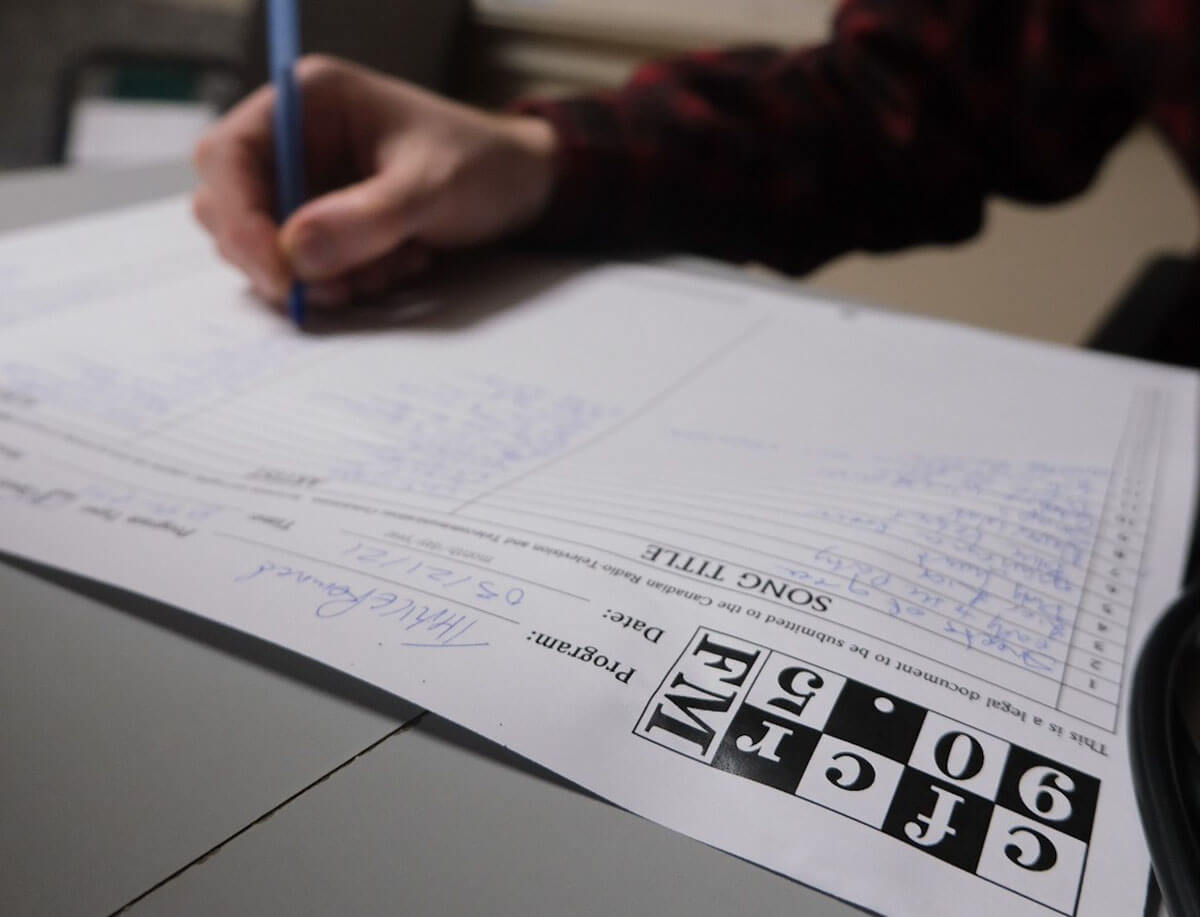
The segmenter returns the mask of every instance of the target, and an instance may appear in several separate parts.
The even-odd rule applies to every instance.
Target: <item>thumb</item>
[[[424,207],[421,198],[406,175],[388,170],[309,202],[294,213],[281,229],[280,245],[297,276],[305,282],[319,282],[332,279],[373,261],[399,246],[415,234]]]

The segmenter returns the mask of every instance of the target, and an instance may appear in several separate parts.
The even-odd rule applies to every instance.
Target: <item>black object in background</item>
[[[1148,264],[1118,300],[1087,343],[1088,348],[1200,369],[1200,267],[1195,259],[1174,255],[1158,257]]]
[[[1085,345],[1090,349],[1193,368],[1200,368],[1200,261],[1179,255],[1163,255],[1149,262],[1115,304]],[[1190,552],[1183,585],[1194,584],[1200,576],[1200,517],[1193,522]]]
[[[435,90],[446,91],[450,82],[454,47],[467,18],[467,0],[352,0],[298,0],[302,52],[338,56]],[[260,0],[255,5],[248,31],[245,59],[248,85],[254,87],[267,82],[266,41],[264,3]]]
[[[1159,888],[1171,917],[1200,917],[1200,586],[1192,586],[1160,619],[1143,647],[1134,674],[1129,712],[1130,748],[1135,793]]]
[[[1135,793],[1158,887],[1171,917],[1200,917],[1200,581],[1200,533],[1194,525],[1184,584],[1192,584],[1156,624],[1138,656],[1132,684],[1129,711],[1129,742]],[[1195,368],[1200,367],[1200,268],[1194,260],[1179,256],[1161,256],[1148,264],[1094,333],[1088,344],[1092,349]]]

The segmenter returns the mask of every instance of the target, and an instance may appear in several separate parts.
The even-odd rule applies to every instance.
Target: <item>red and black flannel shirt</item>
[[[537,235],[568,245],[655,246],[689,250],[735,260],[759,260],[798,273],[848,249],[889,250],[912,244],[961,240],[979,229],[985,196],[999,194],[1026,201],[1051,202],[1076,194],[1090,182],[1106,152],[1142,117],[1154,122],[1200,186],[1200,0],[844,0],[828,44],[793,52],[763,48],[703,52],[643,66],[624,89],[571,100],[526,102],[520,109],[549,118],[561,139],[561,179]]]

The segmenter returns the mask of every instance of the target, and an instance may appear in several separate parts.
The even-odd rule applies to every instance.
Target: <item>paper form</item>
[[[213,262],[179,202],[0,241],[0,291],[13,320],[0,343],[0,548],[141,592],[324,661],[462,723],[635,812],[862,906],[889,914],[976,913],[1140,914],[1149,872],[1126,761],[1124,716],[1131,663],[1147,628],[1176,592],[1194,504],[1197,375],[644,266],[502,271],[424,294],[425,319],[381,328],[301,335],[244,295],[238,277]],[[63,276],[59,239],[84,248],[93,237],[118,251],[176,252],[176,269],[86,295]],[[56,304],[43,312],[21,308],[21,296]],[[8,282],[2,266],[16,264],[28,273]]]
[[[89,306],[111,294],[121,296],[132,288],[144,288],[182,274],[212,268],[211,246],[199,228],[181,224],[179,202],[157,203],[130,209],[115,226],[109,215],[88,217],[0,236],[0,289],[5,294],[0,302],[0,333],[23,320],[45,317],[49,313]]]

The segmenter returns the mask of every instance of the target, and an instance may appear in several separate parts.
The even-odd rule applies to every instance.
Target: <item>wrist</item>
[[[556,130],[548,120],[534,115],[507,115],[507,126],[512,139],[519,151],[523,163],[521,189],[522,204],[519,222],[523,226],[533,223],[548,208],[558,176],[560,143]]]

